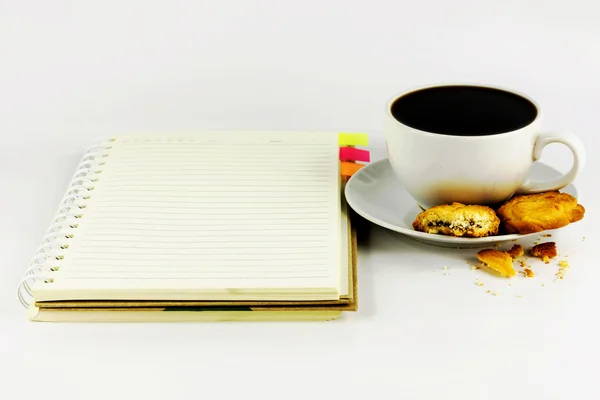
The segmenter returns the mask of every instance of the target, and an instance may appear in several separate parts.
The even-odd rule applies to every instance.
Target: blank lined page
[[[35,293],[38,300],[89,299],[338,299],[340,280],[340,182],[337,137],[336,133],[214,132],[201,134],[125,135],[114,139],[96,178],[94,189],[82,204],[81,218],[76,219],[77,227],[71,230],[72,238],[51,284],[40,285]]]

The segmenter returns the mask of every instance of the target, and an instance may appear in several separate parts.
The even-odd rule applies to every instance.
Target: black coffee
[[[537,113],[535,105],[528,100],[515,94],[497,89],[474,86],[440,86],[420,90],[409,93],[397,99],[391,106],[391,112],[394,118],[403,124],[416,129],[433,133],[460,136],[478,136],[500,134],[516,130],[525,127],[535,120]]]

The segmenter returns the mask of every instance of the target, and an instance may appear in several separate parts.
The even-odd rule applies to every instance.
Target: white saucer
[[[531,234],[525,235],[519,234],[501,235],[477,238],[454,237],[436,234],[430,234],[413,230],[412,223],[418,214],[422,211],[415,201],[406,191],[396,177],[391,168],[387,158],[379,161],[368,164],[353,175],[346,184],[345,193],[346,200],[352,209],[363,218],[383,227],[403,234],[421,242],[444,247],[483,247],[498,243],[502,243],[535,235]],[[540,162],[535,162],[531,172],[532,179],[541,180],[549,180],[561,175],[560,172],[547,165]],[[572,184],[561,190],[577,197],[577,192]]]

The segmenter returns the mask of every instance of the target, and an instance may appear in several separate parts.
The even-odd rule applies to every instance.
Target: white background
[[[469,1],[417,0],[373,1],[0,1],[0,248],[2,273],[0,280],[0,398],[74,399],[119,398],[216,398],[248,395],[281,398],[314,398],[388,395],[400,398],[521,399],[600,398],[598,384],[600,275],[596,252],[598,217],[598,120],[600,100],[600,13],[592,1]],[[369,224],[360,224],[360,311],[333,323],[256,324],[88,325],[37,324],[29,322],[15,295],[16,286],[49,223],[81,153],[93,137],[125,131],[163,131],[217,129],[303,129],[361,131],[370,133],[375,158],[382,156],[384,103],[405,88],[444,81],[472,81],[507,86],[530,94],[544,107],[546,128],[576,131],[588,148],[588,164],[576,182],[587,217],[555,235],[561,252],[568,253],[572,269],[560,284],[522,284],[521,298],[507,292],[493,297],[473,284],[474,274],[463,261],[469,251],[441,250],[419,244]],[[544,153],[544,161],[564,171],[569,167],[570,154],[555,144]],[[440,273],[442,266],[450,266],[450,274]]]

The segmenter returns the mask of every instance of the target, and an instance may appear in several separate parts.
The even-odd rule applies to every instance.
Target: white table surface
[[[225,398],[246,395],[267,398],[347,398],[383,395],[412,399],[599,399],[598,362],[600,355],[600,298],[598,152],[598,106],[600,102],[600,30],[593,1],[348,1],[272,1],[184,2],[116,1],[83,2],[39,1],[0,1],[0,251],[2,258],[0,285],[0,399],[79,399],[136,398],[142,399]],[[473,250],[448,250],[424,245],[359,220],[359,311],[329,323],[76,324],[29,323],[14,291],[52,216],[84,147],[96,136],[134,130],[269,129],[369,131],[374,158],[383,156],[383,104],[394,94],[409,87],[440,81],[480,82],[512,87],[530,94],[543,105],[548,130],[570,129],[579,134],[589,150],[586,170],[575,182],[587,212],[584,220],[554,234],[561,256],[568,256],[571,269],[561,282],[551,282],[556,265],[533,264],[538,276],[529,280],[517,277],[512,285],[470,269],[464,260],[475,255]],[[570,166],[570,155],[563,146],[551,145],[542,160],[564,171]],[[474,285],[479,276],[485,287]],[[498,297],[485,292],[492,287]]]

